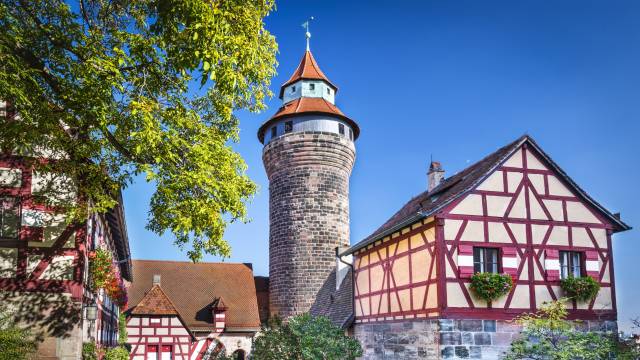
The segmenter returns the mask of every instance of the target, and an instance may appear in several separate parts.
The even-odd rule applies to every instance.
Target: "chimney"
[[[442,168],[440,162],[435,161],[431,161],[428,173],[427,172],[428,178],[428,191],[431,191],[441,183],[445,176],[445,172]]]
[[[161,284],[161,275],[157,274],[154,274],[153,277],[153,286],[158,285],[160,286]]]

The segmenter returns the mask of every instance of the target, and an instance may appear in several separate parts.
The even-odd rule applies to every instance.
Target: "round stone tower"
[[[349,247],[349,179],[355,159],[355,141],[359,134],[359,126],[335,106],[336,85],[332,84],[319,68],[311,52],[307,49],[298,67],[289,80],[282,85],[279,96],[284,105],[259,129],[258,138],[264,144],[263,160],[269,180],[270,204],[270,243],[269,247],[270,313],[285,318],[309,311],[319,291],[336,265],[335,247]]]

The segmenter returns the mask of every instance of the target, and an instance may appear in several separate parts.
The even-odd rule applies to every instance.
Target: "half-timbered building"
[[[36,170],[39,163],[55,160],[55,155],[45,152],[18,156],[11,153],[0,153],[0,311],[13,317],[19,325],[27,327],[42,340],[38,345],[38,359],[80,359],[83,342],[94,341],[103,346],[111,346],[117,343],[119,307],[102,291],[95,291],[90,288],[88,275],[89,253],[99,247],[107,250],[112,256],[119,281],[131,280],[130,253],[122,202],[105,214],[91,213],[85,221],[68,222],[67,215],[54,205],[59,200],[76,201],[72,180],[61,176]],[[0,116],[15,116],[4,102],[0,102]],[[87,319],[86,310],[89,306],[95,309],[95,319]]]
[[[598,294],[592,301],[568,303],[570,319],[583,320],[587,330],[616,331],[616,304],[612,246],[612,234],[630,228],[589,196],[528,136],[524,136],[453,176],[446,178],[440,164],[432,163],[429,173],[429,190],[414,198],[374,233],[342,254],[353,255],[355,319],[353,331],[365,349],[365,357],[374,358],[390,354],[428,357],[496,359],[508,346],[519,329],[511,320],[524,312],[535,312],[544,303],[564,297],[559,281],[570,276],[591,276],[602,286]],[[470,277],[479,272],[510,274],[514,284],[508,295],[490,303],[479,299],[470,289]]]
[[[260,330],[261,322],[255,282],[251,266],[247,264],[217,263],[198,263],[166,261],[133,260],[134,282],[129,290],[131,306],[127,312],[127,325],[128,341],[131,346],[131,360],[163,359],[188,360],[209,359],[222,352],[242,360],[251,350],[253,337]]]

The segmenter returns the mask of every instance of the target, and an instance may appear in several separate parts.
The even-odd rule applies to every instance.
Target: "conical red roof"
[[[288,80],[281,86],[280,97],[281,99],[283,97],[284,89],[289,85],[297,81],[302,79],[315,80],[322,80],[326,82],[337,92],[337,87],[331,82],[321,70],[311,52],[308,49],[303,56],[300,63],[297,68]]]

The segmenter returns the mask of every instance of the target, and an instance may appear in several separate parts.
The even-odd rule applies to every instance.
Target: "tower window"
[[[331,92],[330,88],[327,88],[327,94],[329,94],[330,96]]]
[[[349,128],[349,136],[350,140],[353,140],[353,132],[351,128]]]
[[[345,133],[345,129],[343,124],[339,124],[339,133],[340,135],[344,135]]]
[[[285,130],[284,128],[285,133],[287,133],[292,132],[293,128],[293,123],[292,121],[289,121],[285,122]]]
[[[313,83],[309,85],[309,89],[312,91],[316,90],[315,89],[315,83],[314,85]]]
[[[573,277],[582,277],[582,257],[580,252],[564,251],[560,251],[560,259],[561,275],[561,279],[565,279]]]
[[[277,126],[275,126],[271,128],[271,138],[273,138],[277,136]]]
[[[291,88],[291,92],[294,93],[296,90],[296,86],[292,86]]]
[[[474,273],[498,273],[498,248],[488,248],[474,247]]]

